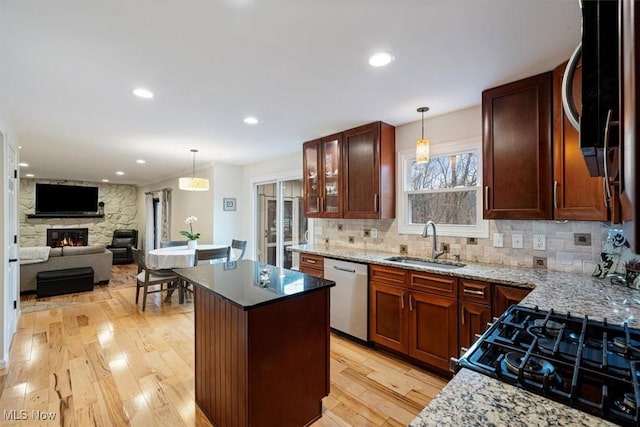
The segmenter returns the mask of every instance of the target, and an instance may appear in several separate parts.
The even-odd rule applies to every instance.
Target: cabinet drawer
[[[313,269],[323,271],[324,269],[324,259],[322,256],[318,255],[305,253],[301,253],[300,258],[300,270],[307,269]]]
[[[465,279],[459,279],[459,300],[470,302],[487,305],[491,305],[492,299],[492,285],[488,283],[473,281]]]
[[[419,272],[411,272],[409,286],[416,289],[433,294],[451,297],[457,299],[457,278],[432,274]]]
[[[301,266],[300,268],[300,272],[309,275],[319,278],[323,279],[324,277],[324,271],[322,270],[311,268]]]
[[[398,286],[407,287],[406,283],[407,271],[405,270],[388,267],[379,266],[375,265],[371,265],[369,272],[370,276],[369,279],[376,282],[388,284],[394,284]]]

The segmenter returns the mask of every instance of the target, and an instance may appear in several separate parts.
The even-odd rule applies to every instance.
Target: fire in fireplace
[[[74,246],[86,246],[88,243],[88,228],[51,228],[47,230],[47,238],[46,245],[51,247]]]

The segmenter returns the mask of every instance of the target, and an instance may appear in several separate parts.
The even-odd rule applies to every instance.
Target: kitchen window
[[[421,234],[425,223],[429,220],[436,222],[438,235],[462,237],[488,237],[488,222],[482,219],[482,200],[481,183],[482,169],[481,142],[479,136],[463,140],[431,145],[431,153],[429,162],[420,164],[415,162],[415,150],[403,150],[398,153],[398,168],[400,175],[399,181],[401,186],[399,193],[401,197],[398,209],[399,221],[398,226],[400,234]]]

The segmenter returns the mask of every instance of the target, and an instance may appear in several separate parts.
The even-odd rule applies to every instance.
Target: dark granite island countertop
[[[212,292],[244,310],[248,310],[327,287],[335,286],[335,282],[328,280],[321,279],[298,272],[250,260],[242,260],[238,262],[207,264],[194,267],[174,270],[179,276],[188,282],[199,286]],[[261,270],[265,276],[268,280],[261,280]]]
[[[194,285],[195,340],[195,401],[214,425],[255,426],[287,426],[296,427],[309,424],[322,416],[322,398],[329,394],[329,291],[334,282],[248,260],[233,263],[206,265],[176,270],[180,277]]]

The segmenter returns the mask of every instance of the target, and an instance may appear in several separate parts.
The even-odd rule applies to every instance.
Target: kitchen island
[[[248,260],[216,264],[174,270],[182,279],[193,285],[195,320],[195,386],[196,402],[214,425],[225,426],[305,426],[322,416],[322,398],[329,394],[329,289],[336,283],[296,272]]]
[[[293,251],[315,254],[327,257],[378,265],[429,272],[466,279],[488,281],[532,290],[520,305],[585,316],[595,320],[607,319],[610,324],[626,323],[631,327],[640,329],[640,291],[613,284],[608,281],[585,275],[553,271],[474,263],[467,263],[464,267],[453,269],[408,265],[388,260],[395,253],[322,245],[302,245],[291,247]],[[411,422],[410,427],[435,426],[528,426],[532,425],[577,426],[611,426],[615,424],[595,416],[463,367],[425,409]]]

